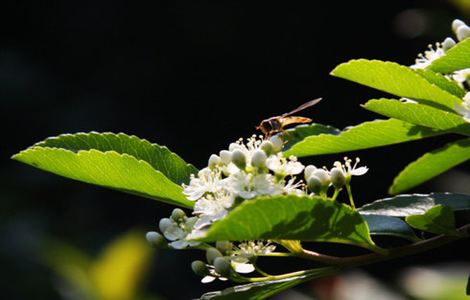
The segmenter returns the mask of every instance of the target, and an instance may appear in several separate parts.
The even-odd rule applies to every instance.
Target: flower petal
[[[217,278],[209,275],[208,275],[206,276],[201,279],[201,283],[208,283],[212,282]]]
[[[364,175],[366,172],[367,174],[368,168],[364,166],[361,167],[357,168],[356,168],[350,171],[350,174],[356,176]]]
[[[231,264],[234,269],[237,273],[242,273],[242,274],[254,272],[255,268],[251,263],[240,263],[233,261],[232,260]]]

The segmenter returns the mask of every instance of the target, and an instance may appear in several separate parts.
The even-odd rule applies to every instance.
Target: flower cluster
[[[208,248],[206,251],[206,257],[207,263],[197,260],[192,263],[192,268],[194,272],[202,277],[201,282],[206,283],[211,282],[217,279],[224,281],[228,278],[242,278],[239,274],[251,273],[256,270],[255,263],[257,257],[261,255],[270,255],[275,249],[277,247],[269,242],[253,241],[244,242],[236,245],[228,241],[221,241],[216,243],[215,247]]]
[[[424,51],[424,54],[419,54],[417,60],[416,58],[415,64],[411,66],[411,68],[418,69],[423,69],[427,67],[435,60],[439,58],[445,54],[449,49],[453,48],[456,44],[455,40],[448,36],[442,43],[437,43],[434,45],[429,45],[428,50]],[[458,41],[461,41],[469,37],[470,37],[470,27],[466,25],[463,21],[459,20],[454,20],[452,24],[452,28],[456,36]],[[459,82],[464,82],[468,78],[461,75],[467,74],[468,76],[470,70],[465,70],[465,73],[460,72],[453,75],[453,79]]]
[[[195,234],[204,230],[214,222],[224,217],[233,207],[242,202],[260,196],[269,196],[285,194],[295,194],[302,195],[306,193],[301,182],[294,177],[303,171],[304,167],[295,157],[285,158],[282,154],[283,141],[278,135],[268,140],[263,140],[253,135],[245,144],[242,139],[230,144],[228,150],[221,150],[218,155],[214,154],[210,156],[207,167],[199,171],[198,176],[192,176],[189,185],[184,185],[184,193],[188,199],[195,202],[193,214],[199,218],[194,226]]]
[[[156,246],[164,245],[174,249],[196,248],[206,250],[207,262],[197,261],[193,262],[192,267],[195,273],[203,277],[203,282],[209,282],[217,278],[222,280],[240,278],[240,274],[256,271],[255,263],[257,256],[271,254],[276,247],[271,241],[247,241],[239,243],[219,241],[214,247],[194,240],[204,234],[212,223],[223,218],[235,207],[245,201],[249,201],[259,196],[293,195],[304,196],[318,195],[327,199],[334,200],[345,185],[353,207],[349,184],[352,176],[363,175],[368,171],[367,167],[358,167],[359,159],[352,165],[351,159],[345,158],[344,163],[335,162],[331,169],[316,167],[312,165],[305,166],[293,156],[285,157],[282,151],[284,144],[281,133],[267,140],[254,135],[245,142],[241,139],[229,145],[228,149],[210,156],[207,167],[192,175],[189,185],[183,185],[183,192],[188,200],[194,201],[193,216],[189,217],[180,209],[173,210],[171,217],[160,219],[159,228],[162,234],[152,231],[147,234],[147,241]],[[328,195],[330,188],[334,188],[333,197]]]
[[[458,113],[463,117],[466,122],[470,122],[470,92],[467,92],[463,99],[463,103],[459,105],[456,105],[455,110]]]
[[[411,67],[414,69],[423,69],[428,67],[435,60],[443,56],[449,49],[453,48],[456,44],[455,40],[448,36],[442,43],[436,43],[434,46],[430,44],[424,54],[419,54],[415,62]],[[470,67],[465,69],[459,70],[451,74],[447,75],[447,78],[455,82],[463,88],[468,88],[470,77]],[[470,37],[470,27],[461,20],[455,19],[452,24],[452,29],[458,41],[462,41]],[[467,92],[463,98],[463,102],[455,106],[454,110],[463,117],[466,122],[470,122],[470,92]],[[414,100],[408,99],[402,99],[403,101],[410,102],[415,102]]]
[[[187,217],[185,212],[181,209],[175,208],[169,218],[162,218],[159,222],[158,226],[163,235],[153,231],[147,233],[146,237],[149,243],[155,246],[161,246],[165,244],[172,249],[181,249],[198,246],[201,243],[188,239],[187,237],[192,230],[197,219],[197,217]],[[169,243],[165,243],[165,239],[169,241]]]

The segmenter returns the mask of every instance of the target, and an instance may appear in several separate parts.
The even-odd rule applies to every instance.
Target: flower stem
[[[355,210],[356,208],[354,202],[352,193],[350,184],[349,183],[345,185],[347,190],[348,195],[351,207]]]
[[[256,264],[254,264],[255,270],[260,274],[267,277],[271,277],[275,275],[273,275],[269,274],[260,269]]]
[[[296,254],[303,251],[303,248],[300,241],[298,240],[275,240],[275,242],[279,244],[288,250],[290,253],[295,255]]]
[[[340,271],[340,268],[336,267],[323,267],[314,269],[299,271],[278,275],[274,275],[262,277],[255,277],[249,278],[245,277],[246,281],[251,282],[258,282],[285,279],[300,276],[304,276],[308,278],[308,279],[312,279],[316,277],[322,277],[334,274]]]
[[[257,256],[262,257],[291,257],[295,256],[294,254],[285,252],[270,252],[272,253],[258,254],[257,255]]]
[[[331,198],[334,202],[335,201],[341,190],[341,188],[337,189],[338,188],[335,188],[334,193]]]

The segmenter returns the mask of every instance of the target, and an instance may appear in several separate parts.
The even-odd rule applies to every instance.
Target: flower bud
[[[176,222],[181,222],[186,216],[185,212],[181,209],[180,208],[176,208],[172,211],[171,218]]]
[[[221,257],[223,256],[220,251],[213,247],[212,248],[208,248],[206,251],[206,259],[209,264],[213,265],[216,258]]]
[[[158,248],[159,247],[165,244],[166,242],[163,236],[157,232],[153,231],[151,231],[146,233],[146,239],[150,245],[151,245]]]
[[[315,176],[312,176],[307,179],[307,188],[312,192],[316,194],[318,194],[320,193],[322,189],[322,185],[320,180]]]
[[[168,218],[162,218],[159,222],[159,227],[160,231],[164,233],[169,226],[173,224],[173,222]]]
[[[253,166],[261,168],[266,166],[267,155],[266,154],[263,150],[259,149],[257,149],[253,152],[252,157],[252,164]]]
[[[212,154],[209,159],[208,161],[208,165],[211,169],[215,167],[221,163],[221,161],[220,157],[214,154]]]
[[[323,187],[327,187],[331,182],[331,180],[330,176],[327,171],[326,171],[323,169],[317,169],[313,171],[311,176],[313,176],[317,177],[320,181]]]
[[[236,143],[230,143],[229,146],[229,151],[233,151],[237,149],[240,149],[241,145],[240,147],[240,144]]]
[[[220,252],[224,254],[231,250],[233,246],[233,244],[229,241],[217,241],[216,243],[216,247]]]
[[[241,169],[245,169],[246,165],[246,159],[245,155],[241,150],[237,149],[232,152],[232,161],[237,167]]]
[[[219,274],[224,277],[230,277],[232,268],[230,262],[228,258],[224,257],[217,257],[216,259],[215,257],[214,263],[213,263],[215,271]]]
[[[346,182],[346,179],[342,170],[338,167],[335,167],[330,170],[330,174],[331,182],[336,189],[338,189],[344,186]]]
[[[273,152],[276,153],[282,150],[284,143],[282,139],[279,135],[275,135],[270,138],[270,142],[272,143],[273,147]]]
[[[209,275],[209,270],[205,263],[204,262],[200,260],[196,260],[191,263],[191,268],[194,273],[199,276],[202,277]]]
[[[458,30],[461,26],[466,26],[466,24],[462,21],[458,19],[455,19],[452,23],[452,29],[456,34]]]
[[[260,147],[268,156],[274,153],[274,148],[273,144],[269,141],[266,140],[261,143]]]
[[[305,180],[307,180],[317,168],[316,167],[312,165],[309,165],[305,167],[304,172],[304,176]]]
[[[456,34],[458,40],[461,41],[469,37],[470,37],[470,27],[466,26],[460,26],[457,31]]]
[[[456,43],[452,38],[448,37],[442,42],[442,47],[444,51],[446,51],[450,49],[456,45]]]
[[[220,156],[221,162],[226,165],[230,163],[232,159],[232,154],[231,152],[226,150],[221,150],[219,154]]]

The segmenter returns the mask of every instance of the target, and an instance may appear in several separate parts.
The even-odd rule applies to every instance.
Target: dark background
[[[53,236],[95,254],[107,241],[134,226],[153,231],[157,219],[170,214],[171,206],[76,182],[36,170],[9,159],[11,155],[49,136],[65,133],[96,131],[126,132],[165,145],[199,168],[204,166],[210,154],[226,148],[231,141],[252,135],[256,124],[264,118],[283,113],[314,97],[324,97],[323,103],[303,113],[318,122],[340,128],[379,117],[360,108],[359,104],[382,93],[328,75],[337,64],[355,58],[374,58],[412,64],[418,52],[424,51],[428,43],[439,41],[451,35],[450,24],[455,17],[465,19],[465,12],[449,1],[295,1],[289,2],[211,1],[7,1],[0,4],[0,120],[1,124],[0,163],[0,291],[2,299],[59,299],[51,283],[53,274],[35,261],[35,251],[45,237]],[[384,196],[395,174],[422,153],[446,142],[438,139],[348,154],[359,155],[370,168],[368,175],[357,179],[354,185],[357,201],[362,204]],[[190,260],[199,257],[199,253],[168,252],[160,255],[145,286],[148,290],[172,299],[184,299],[197,296],[216,287],[200,284],[189,268]],[[463,241],[419,256],[422,263],[429,263],[464,258]],[[441,178],[414,190],[421,192],[440,190],[463,191],[469,187],[446,184],[455,181]],[[371,273],[381,276],[383,268],[390,268],[389,275],[417,258],[369,267]],[[329,165],[343,155],[313,158],[310,162]],[[458,179],[464,178],[468,165],[459,168]],[[184,289],[174,283],[183,279]]]

